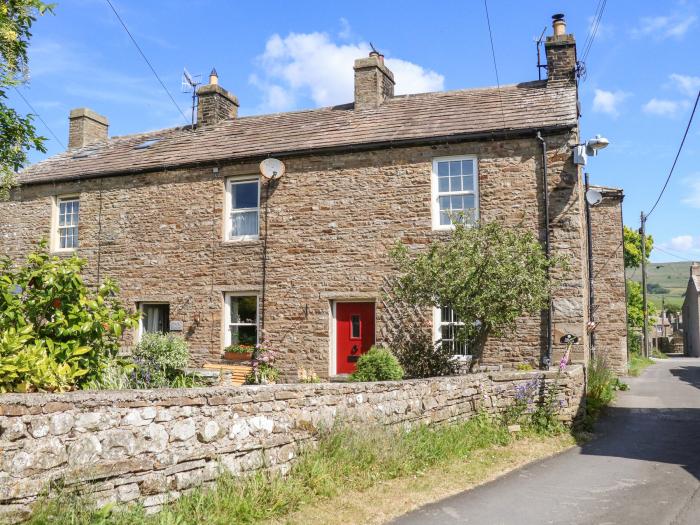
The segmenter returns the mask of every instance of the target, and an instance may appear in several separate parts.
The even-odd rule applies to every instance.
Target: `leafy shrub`
[[[127,312],[116,298],[118,289],[112,281],[106,279],[96,292],[90,292],[79,275],[86,262],[76,257],[62,258],[49,256],[45,243],[41,243],[38,250],[29,254],[25,264],[16,268],[8,258],[0,259],[0,392],[63,391],[74,389],[100,378],[109,360],[117,354],[123,329],[136,326],[137,316]]]
[[[435,343],[431,334],[416,324],[406,324],[391,341],[391,347],[393,352],[404,371],[407,378],[420,378],[455,375],[457,372],[458,364],[449,346]]]
[[[351,380],[361,382],[382,381],[401,380],[404,376],[404,372],[397,358],[388,349],[374,346],[368,352],[360,356],[357,362],[357,367],[355,372],[351,376]]]
[[[274,363],[276,359],[276,354],[270,350],[266,350],[262,348],[258,348],[256,357],[252,361],[252,370],[246,379],[246,384],[268,384],[275,383],[279,380],[280,372],[275,366]]]
[[[183,374],[188,362],[189,354],[187,343],[180,337],[172,334],[149,333],[144,335],[133,351],[132,358],[134,365],[131,375],[132,388],[157,388],[173,386],[173,382],[178,380]]]
[[[586,397],[586,411],[583,423],[584,427],[591,429],[603,409],[611,403],[614,399],[616,390],[627,390],[627,385],[620,382],[608,365],[604,358],[598,357],[591,360],[588,370]]]

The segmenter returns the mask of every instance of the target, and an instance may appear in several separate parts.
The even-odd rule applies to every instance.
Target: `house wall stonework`
[[[269,189],[264,334],[268,346],[280,352],[280,365],[289,378],[296,377],[296,369],[302,366],[326,377],[329,373],[331,300],[346,298],[377,300],[377,338],[385,333],[381,297],[382,281],[394,271],[387,253],[398,239],[417,251],[443,233],[431,229],[431,159],[451,155],[474,155],[478,157],[480,218],[530,230],[544,239],[541,145],[533,137],[286,158],[287,173]],[[52,196],[80,193],[80,247],[77,255],[87,258],[86,278],[91,284],[109,277],[120,283],[122,300],[132,309],[140,301],[170,302],[170,319],[182,321],[195,366],[220,359],[224,340],[222,321],[224,292],[262,292],[262,259],[265,230],[265,186],[261,191],[261,240],[237,242],[224,242],[225,177],[258,174],[257,162],[220,165],[218,175],[209,167],[172,170],[60,183],[22,186],[8,203],[0,203],[0,243],[3,252],[20,261],[39,239],[49,237]],[[587,293],[583,191],[577,167],[573,165],[570,146],[578,142],[577,130],[547,137],[552,253],[567,258],[567,267],[554,270],[554,359],[561,355],[560,335],[572,333],[581,337],[573,352],[574,360],[586,360]],[[484,364],[538,363],[546,343],[546,312],[519,320],[514,335],[488,341]],[[132,344],[130,334],[123,343]]]
[[[369,429],[374,425],[414,425],[466,420],[481,410],[497,414],[513,402],[517,387],[538,378],[544,391],[556,382],[558,392],[555,402],[562,420],[569,423],[579,412],[584,392],[584,374],[581,366],[571,366],[558,377],[556,371],[498,373],[395,382],[265,386],[255,387],[73,392],[62,394],[0,394],[0,522],[14,522],[27,517],[31,505],[51,482],[87,491],[98,505],[139,501],[151,512],[195,487],[210,485],[221,472],[239,474],[264,468],[285,473],[303,446],[318,440],[319,430],[332,428],[334,424],[350,423],[354,429]]]
[[[590,208],[593,255],[594,295],[594,303],[597,307],[594,316],[597,326],[595,332],[595,343],[597,355],[603,356],[611,367],[618,373],[627,373],[627,317],[624,260],[624,250],[622,244],[622,191],[611,192],[603,190],[605,197],[601,203]]]

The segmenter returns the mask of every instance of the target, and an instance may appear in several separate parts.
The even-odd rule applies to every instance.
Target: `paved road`
[[[616,403],[599,425],[600,437],[557,456],[530,465],[482,486],[421,508],[392,522],[396,525],[433,525],[466,524],[489,525],[593,524],[600,525],[700,525],[700,359],[673,358],[657,362],[638,378],[629,378],[630,391],[619,393]]]

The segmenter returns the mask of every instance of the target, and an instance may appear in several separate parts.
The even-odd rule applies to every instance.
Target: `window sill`
[[[234,246],[259,244],[263,241],[258,237],[254,238],[248,238],[234,239],[224,240],[219,243],[223,246]]]
[[[55,250],[50,250],[50,255],[60,256],[63,255],[70,255],[78,253],[78,249],[53,249]]]

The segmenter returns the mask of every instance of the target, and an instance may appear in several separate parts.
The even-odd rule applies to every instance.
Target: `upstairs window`
[[[478,217],[478,199],[477,188],[478,184],[477,161],[475,157],[446,157],[433,159],[432,186],[432,214],[433,230],[444,230],[453,229],[456,222],[468,223]]]
[[[54,241],[53,243],[54,251],[73,251],[77,249],[79,245],[79,218],[80,204],[79,197],[74,196],[70,197],[57,197],[55,201],[54,225],[52,233]]]
[[[259,181],[257,177],[244,179],[236,178],[227,180],[227,215],[226,240],[248,240],[257,239],[259,234]]]
[[[465,357],[471,355],[467,343],[458,341],[457,332],[463,324],[457,317],[454,312],[450,307],[444,307],[440,308],[435,308],[433,316],[434,336],[435,341],[445,347],[449,348],[452,354],[459,357]]]

